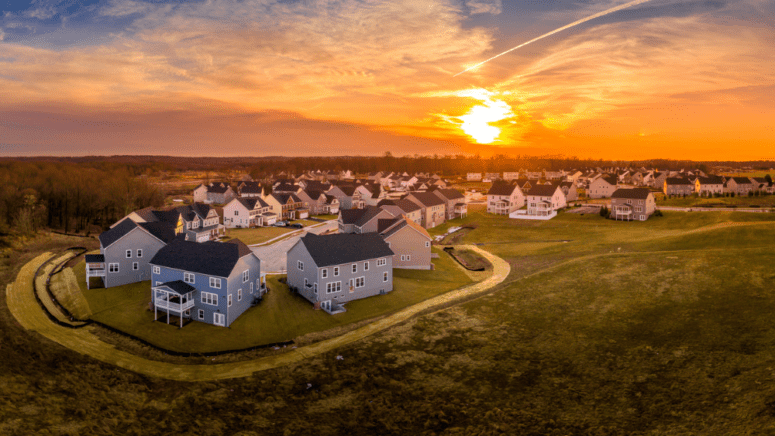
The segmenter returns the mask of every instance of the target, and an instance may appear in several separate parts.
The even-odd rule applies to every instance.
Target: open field
[[[764,195],[744,196],[708,198],[691,196],[685,197],[681,197],[665,198],[665,194],[658,193],[654,195],[658,206],[695,207],[727,207],[731,206],[747,208],[753,206],[767,209],[775,207],[775,195]]]
[[[148,309],[151,298],[149,281],[105,289],[84,289],[85,265],[82,261],[74,267],[74,276],[92,312],[91,318],[146,340],[151,343],[171,350],[185,352],[209,352],[244,348],[296,339],[307,334],[320,332],[392,313],[400,309],[470,283],[471,279],[449,256],[443,255],[434,260],[436,271],[394,270],[394,291],[384,295],[346,303],[347,312],[333,316],[319,310],[314,310],[311,304],[301,297],[290,293],[285,285],[278,282],[276,276],[269,276],[268,285],[271,290],[259,305],[249,309],[226,329],[199,322],[193,322],[180,329],[176,326],[153,322],[153,312]]]
[[[200,383],[166,381],[128,371],[81,356],[18,328],[3,309],[4,328],[0,332],[5,357],[0,362],[0,432],[11,434],[180,434],[459,435],[756,435],[775,434],[775,390],[772,357],[775,353],[774,251],[775,223],[769,214],[721,213],[669,213],[645,222],[615,222],[592,215],[561,214],[548,222],[528,222],[475,214],[463,221],[479,226],[462,239],[507,258],[513,267],[508,280],[486,296],[417,318],[383,332],[290,365],[256,373],[253,377]]]
[[[734,173],[721,173],[720,175],[728,177],[764,177],[769,174],[771,176],[775,176],[775,171],[771,169],[766,171],[762,170],[758,171],[738,172]]]

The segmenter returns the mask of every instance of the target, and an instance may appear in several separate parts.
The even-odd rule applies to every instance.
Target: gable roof
[[[130,219],[125,219],[118,224],[114,227],[100,234],[99,237],[100,242],[103,248],[106,248],[133,230],[137,227],[136,223]]]
[[[458,199],[461,198],[465,198],[460,192],[454,189],[440,188],[434,190],[434,192],[436,192],[442,195],[448,200]]]
[[[180,280],[174,280],[176,281],[166,282],[161,284],[155,287],[165,287],[179,295],[184,295],[188,293],[197,290],[194,287]]]
[[[751,180],[749,178],[745,177],[731,177],[729,178],[733,180],[738,184],[752,184]]]
[[[146,231],[147,233],[165,243],[167,243],[176,237],[174,227],[164,222],[154,222],[136,223],[130,219],[125,219],[114,227],[100,234],[99,239],[103,249],[111,245],[136,228],[140,227]]]
[[[211,183],[211,184],[207,186],[207,192],[210,193],[215,193],[222,194],[226,192],[230,187],[230,186],[224,183]]]
[[[413,191],[408,194],[415,198],[426,207],[443,205],[446,203],[440,198],[431,192],[415,192]]]
[[[519,189],[517,185],[503,182],[496,182],[491,186],[486,195],[511,196],[515,189]]]
[[[159,250],[155,256],[151,259],[150,264],[210,275],[228,278],[240,258],[253,254],[252,250],[236,238],[226,243],[211,241],[200,243],[188,241],[181,237],[177,237],[167,245]]]
[[[383,238],[387,239],[388,238],[402,229],[408,227],[416,231],[429,240],[433,239],[427,231],[427,230],[412,220],[408,219],[405,215],[402,215],[397,221],[380,232]]]
[[[377,230],[378,233],[381,233],[400,221],[401,221],[402,217],[394,217],[396,218],[384,219],[382,218],[378,219],[378,223]]]
[[[309,233],[298,240],[303,244],[318,267],[323,267],[348,263],[383,257],[392,256],[394,253],[378,233],[372,232],[362,234],[352,233],[321,235]]]
[[[620,188],[612,193],[611,198],[633,199],[646,200],[651,193],[651,192],[648,188],[632,188],[630,189]]]
[[[175,232],[175,228],[167,223],[161,222],[147,222],[145,223],[139,223],[138,225],[147,231],[152,235],[163,242],[168,243],[174,239],[176,235]]]
[[[668,185],[692,185],[693,183],[689,180],[685,178],[675,177],[669,177],[664,181]],[[747,181],[748,184],[751,181]]]
[[[703,177],[701,176],[697,178],[700,182],[700,184],[722,184],[724,183],[724,179],[720,176],[714,175],[709,175],[711,176]]]
[[[548,184],[540,185],[542,184],[537,184],[528,191],[526,195],[530,196],[534,196],[549,197],[553,196],[557,189],[559,189],[559,185]]]

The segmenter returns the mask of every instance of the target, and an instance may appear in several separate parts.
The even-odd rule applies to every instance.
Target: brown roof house
[[[556,215],[558,210],[566,207],[567,202],[564,194],[558,185],[547,184],[545,185],[536,185],[527,192],[527,216],[532,217],[544,217],[549,220]]]
[[[379,219],[378,230],[383,239],[394,253],[393,258],[393,267],[405,269],[432,269],[431,256],[431,237],[424,228],[405,216],[401,216],[390,219]]]
[[[694,189],[694,184],[690,180],[686,178],[676,177],[669,177],[665,179],[663,192],[667,195],[682,195],[684,196],[693,194]]]
[[[625,220],[629,221],[634,220],[645,221],[653,214],[656,208],[654,196],[648,188],[636,188],[632,189],[619,189],[614,192],[611,197],[611,218],[617,220]]]
[[[524,206],[525,202],[525,197],[522,191],[518,185],[500,181],[493,184],[487,193],[487,212],[497,214],[508,215]]]

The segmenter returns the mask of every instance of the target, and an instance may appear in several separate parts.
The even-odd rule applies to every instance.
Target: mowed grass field
[[[244,243],[248,245],[258,244],[266,242],[274,238],[299,230],[294,228],[286,227],[260,227],[256,228],[252,228],[242,229],[234,228],[226,230],[226,236],[232,239],[239,239]]]
[[[355,323],[389,314],[408,306],[472,282],[471,278],[446,254],[441,253],[440,258],[432,260],[436,269],[432,271],[406,270],[394,270],[394,291],[387,294],[346,303],[347,312],[333,316],[319,310],[314,310],[311,303],[297,295],[291,294],[286,286],[278,281],[279,276],[269,276],[268,285],[271,290],[260,304],[247,310],[228,329],[193,321],[180,330],[177,326],[153,321],[153,312],[149,310],[151,297],[149,281],[105,289],[84,289],[85,265],[82,261],[74,267],[75,276],[92,313],[91,318],[141,338],[151,343],[173,351],[188,352],[208,352],[239,349],[297,339],[305,335],[323,332],[330,329],[346,327]]]

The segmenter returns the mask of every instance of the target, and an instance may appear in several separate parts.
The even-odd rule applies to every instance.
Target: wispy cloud
[[[471,14],[482,14],[487,13],[496,15],[502,13],[502,4],[501,0],[465,0],[465,4],[469,10]]]

